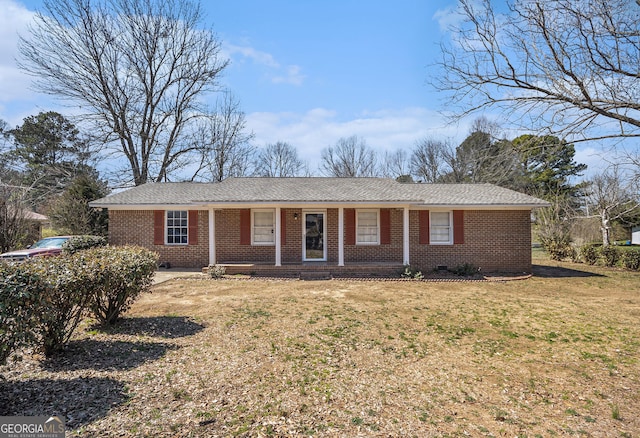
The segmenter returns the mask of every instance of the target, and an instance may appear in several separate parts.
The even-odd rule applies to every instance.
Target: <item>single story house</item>
[[[90,206],[109,209],[109,240],[111,244],[136,244],[158,252],[161,261],[176,267],[203,267],[215,264],[227,265],[227,272],[270,272],[315,269],[354,273],[379,272],[385,266],[396,270],[406,264],[425,271],[468,263],[481,268],[483,272],[531,272],[531,209],[547,206],[545,201],[491,184],[402,184],[391,179],[373,178],[231,178],[219,183],[149,183],[91,202]]]

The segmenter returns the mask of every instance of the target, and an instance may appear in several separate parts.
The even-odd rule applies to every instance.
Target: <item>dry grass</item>
[[[545,263],[531,280],[488,283],[439,283],[316,281],[174,280],[159,285],[138,301],[123,323],[108,332],[89,327],[73,341],[67,354],[53,361],[41,361],[36,356],[2,370],[7,381],[0,384],[0,406],[6,405],[1,415],[62,413],[80,436],[527,436],[637,436],[640,432],[640,275],[580,265]]]

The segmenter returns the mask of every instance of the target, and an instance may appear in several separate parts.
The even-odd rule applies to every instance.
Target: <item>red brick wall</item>
[[[344,252],[345,263],[351,263],[360,261],[367,262],[390,262],[401,263],[403,259],[403,211],[399,209],[390,209],[391,244],[381,245],[345,245]]]
[[[418,211],[410,211],[410,259],[411,265],[425,271],[430,271],[441,265],[452,268],[465,263],[470,263],[480,268],[484,272],[531,272],[531,228],[530,211],[526,210],[509,211],[495,210],[490,211],[478,210],[476,211],[464,211],[464,244],[454,245],[429,245],[419,244],[419,228]]]
[[[131,211],[109,210],[109,243],[113,245],[138,245],[158,253],[160,262],[170,262],[172,267],[194,267],[199,268],[208,265],[209,260],[208,243],[208,211],[198,211],[198,238],[197,245],[154,245],[154,211],[150,210]]]
[[[419,243],[419,211],[410,211],[410,265],[428,272],[441,264],[451,268],[469,262],[486,272],[498,271],[509,272],[529,272],[531,268],[531,254],[530,211],[477,210],[464,212],[464,243],[457,245],[425,245]],[[130,211],[110,210],[109,240],[112,245],[136,244],[158,252],[161,261],[168,261],[175,267],[202,267],[208,265],[208,211],[198,211],[198,244],[187,246],[153,245],[153,211]],[[240,209],[216,210],[216,255],[218,263],[247,262],[275,263],[275,246],[240,245]],[[391,243],[387,245],[344,245],[345,263],[370,262],[390,262],[401,263],[403,258],[402,210],[391,208]],[[302,234],[303,218],[301,209],[283,209],[283,217],[285,224],[285,241],[281,253],[283,263],[300,263],[302,259]],[[327,209],[327,260],[335,264],[338,260],[338,209]],[[293,218],[296,212],[299,219]]]
[[[285,233],[285,241],[281,248],[281,259],[282,263],[299,263],[302,259],[302,228],[303,224],[302,209],[282,209],[284,217]],[[295,216],[293,216],[297,214],[297,220]]]
[[[229,263],[248,262],[271,263],[275,264],[275,245],[267,246],[240,245],[240,209],[227,209],[225,210],[215,210],[215,217],[216,261],[219,263]]]

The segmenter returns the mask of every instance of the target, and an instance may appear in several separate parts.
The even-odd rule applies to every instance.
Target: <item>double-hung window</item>
[[[452,216],[451,212],[430,212],[430,244],[453,244],[452,231],[453,230],[452,223]]]
[[[188,211],[172,211],[170,210],[166,212],[166,244],[188,244]]]
[[[273,210],[253,210],[252,221],[252,245],[271,245],[275,244],[275,215]]]
[[[356,244],[369,245],[379,244],[380,229],[379,226],[379,210],[358,210],[356,214]]]

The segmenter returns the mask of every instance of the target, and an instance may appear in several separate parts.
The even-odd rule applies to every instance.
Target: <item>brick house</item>
[[[176,267],[202,267],[213,264],[225,264],[228,272],[294,271],[304,269],[330,270],[336,272],[380,272],[383,267],[396,270],[406,264],[425,271],[469,263],[479,267],[485,272],[531,272],[531,210],[549,205],[540,199],[489,184],[402,184],[390,179],[372,178],[232,178],[219,183],[149,183],[91,202],[92,207],[107,208],[109,212],[109,240],[111,244],[136,244],[158,252],[161,261]]]

